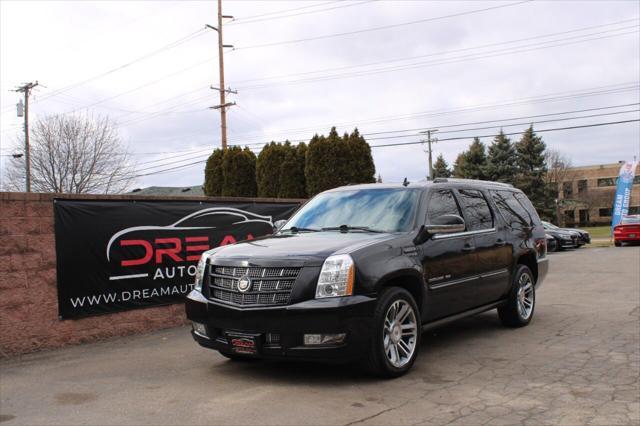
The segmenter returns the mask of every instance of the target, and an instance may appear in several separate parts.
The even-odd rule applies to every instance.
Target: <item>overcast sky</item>
[[[275,140],[307,140],[315,133],[327,133],[333,124],[342,132],[358,127],[372,146],[420,141],[419,129],[439,128],[438,137],[443,140],[434,145],[434,156],[442,153],[450,164],[475,135],[492,135],[503,125],[506,133],[523,131],[530,121],[539,130],[639,119],[640,92],[640,1],[535,1],[531,2],[431,1],[223,1],[224,12],[237,18],[224,27],[225,43],[236,46],[225,54],[227,84],[239,93],[228,98],[238,103],[228,113],[229,141],[233,144],[257,144]],[[31,120],[49,114],[89,112],[113,118],[137,165],[139,177],[135,187],[155,185],[181,186],[202,184],[204,161],[212,148],[220,146],[219,113],[207,108],[218,103],[217,93],[207,87],[218,82],[216,31],[203,29],[205,24],[216,24],[216,1],[1,1],[0,6],[0,150],[3,168],[9,158],[23,119],[16,118],[15,105],[20,96],[10,90],[27,81],[41,82],[32,97]],[[547,145],[568,155],[575,165],[608,163],[631,158],[640,152],[640,124],[630,123],[540,133]],[[425,178],[428,160],[421,144],[372,148],[377,172],[386,181]],[[172,43],[192,34],[192,38],[171,47]],[[203,161],[174,171],[165,169]]]

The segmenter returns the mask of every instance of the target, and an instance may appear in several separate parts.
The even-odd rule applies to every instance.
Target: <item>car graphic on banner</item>
[[[223,207],[203,209],[188,215],[169,225],[163,226],[147,225],[130,227],[117,232],[110,239],[106,248],[107,260],[117,259],[122,268],[152,264],[161,265],[166,263],[197,262],[202,252],[218,246],[253,238],[253,234],[260,235],[271,233],[273,229],[273,217],[260,215],[239,209]],[[214,241],[201,230],[224,229],[225,235],[220,241]],[[134,273],[110,276],[109,280],[115,280],[147,277],[149,273]],[[251,224],[250,230],[246,224]]]

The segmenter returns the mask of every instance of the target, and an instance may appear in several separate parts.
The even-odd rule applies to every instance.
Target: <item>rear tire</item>
[[[390,287],[384,289],[379,296],[373,319],[373,333],[369,350],[366,360],[367,369],[375,375],[386,378],[393,378],[398,377],[408,372],[414,363],[418,353],[421,337],[421,322],[419,310],[413,297],[407,290],[399,287]]]
[[[622,242],[617,240],[614,240],[614,244],[616,247],[620,247],[622,246]]]
[[[536,297],[535,292],[535,281],[531,271],[526,265],[518,265],[512,280],[512,287],[509,295],[507,304],[498,309],[499,318],[504,325],[510,327],[522,327],[527,325],[533,317]]]

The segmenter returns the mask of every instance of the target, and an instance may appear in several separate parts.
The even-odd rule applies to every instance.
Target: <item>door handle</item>
[[[463,252],[471,252],[475,250],[475,247],[468,244],[466,244],[462,249]]]
[[[501,247],[506,245],[506,242],[504,240],[500,239],[499,238],[496,242],[496,245]]]

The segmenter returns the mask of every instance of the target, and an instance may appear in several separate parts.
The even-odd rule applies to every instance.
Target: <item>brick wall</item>
[[[248,199],[238,198],[110,196],[67,196],[59,194],[0,193],[0,356],[6,357],[40,350],[93,341],[107,338],[151,331],[186,324],[183,304],[142,309],[80,319],[59,321],[58,316],[56,276],[56,262],[53,205],[53,198],[96,199],[159,200],[236,201],[300,202],[301,200]]]

